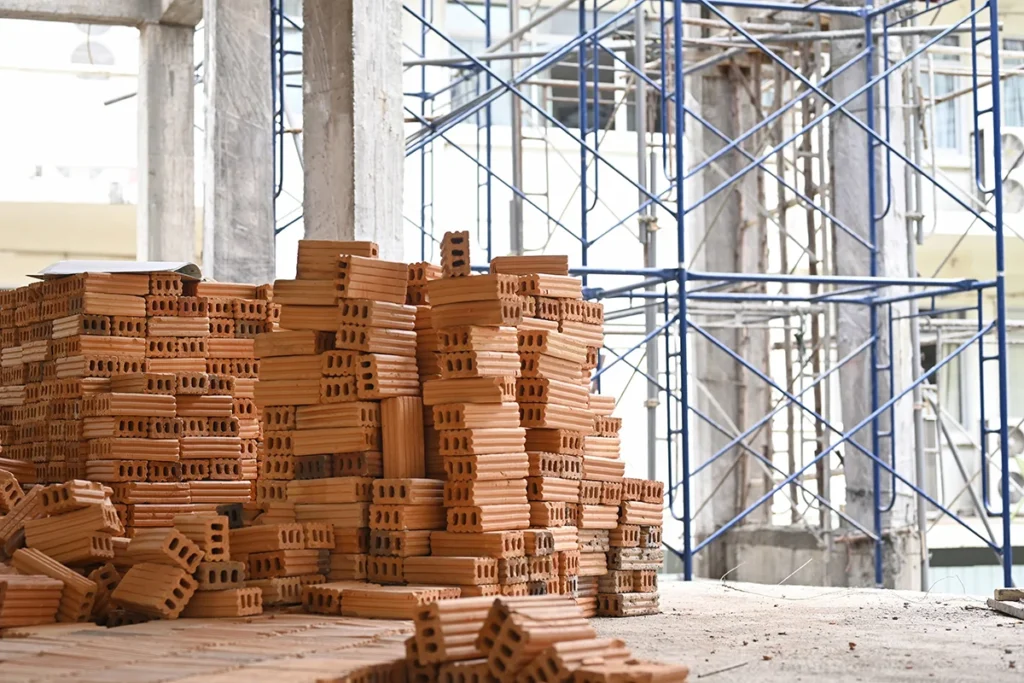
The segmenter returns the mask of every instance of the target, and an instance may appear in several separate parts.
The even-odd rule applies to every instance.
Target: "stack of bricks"
[[[5,444],[5,466],[27,482],[48,483],[82,478],[109,484],[128,536],[138,528],[169,527],[174,514],[249,501],[256,477],[255,460],[260,426],[252,399],[256,374],[252,337],[274,328],[276,309],[270,302],[270,287],[197,282],[174,273],[85,273],[37,283],[0,296],[0,385],[0,443]]]
[[[623,641],[598,637],[582,609],[567,596],[541,596],[537,597],[470,598],[434,603],[417,612],[414,618],[415,634],[406,641],[407,681],[496,681],[500,683],[603,683],[611,681],[657,681],[661,683],[681,683],[687,679],[688,669],[684,666],[641,662],[633,657]]]
[[[422,482],[425,475],[423,410],[417,361],[416,307],[406,304],[411,271],[407,265],[377,259],[377,246],[366,242],[301,241],[299,246],[296,280],[275,283],[275,299],[281,307],[281,332],[257,338],[257,353],[262,363],[256,398],[264,413],[265,447],[261,455],[256,504],[262,509],[256,523],[325,522],[333,526],[334,542],[324,573],[331,580],[365,580],[370,572],[392,584],[403,582],[398,562],[370,562],[371,528],[381,550],[388,549],[388,535],[436,528],[441,498],[424,506],[421,487],[440,489],[440,482]],[[418,507],[433,507],[433,514],[420,515]],[[383,478],[386,485],[374,489],[373,480]]]
[[[653,614],[659,611],[657,575],[664,559],[662,546],[663,502],[663,483],[626,477],[622,483],[618,525],[610,533],[607,564],[609,570],[598,579],[597,612],[600,616],[619,617]]]
[[[520,373],[515,327],[523,317],[517,277],[502,275],[470,276],[468,233],[448,233],[441,244],[442,278],[427,282],[431,319],[439,344],[440,378],[424,382],[424,402],[433,408],[433,427],[439,440],[438,450],[445,470],[444,501],[447,511],[447,530],[431,535],[433,557],[416,559],[413,563],[418,580],[461,585],[463,595],[526,595],[529,578],[527,560],[522,555],[522,531],[530,526],[530,510],[526,489],[527,461],[524,430],[520,427],[518,407],[515,402],[515,382]],[[511,557],[508,546],[518,547],[520,552]],[[407,576],[411,565],[406,561]]]
[[[525,429],[530,470],[527,482],[531,511],[531,530],[527,535],[528,551],[540,552],[550,548],[551,556],[530,557],[531,579],[538,568],[543,572],[549,562],[555,577],[547,582],[546,593],[578,594],[580,567],[578,528],[581,522],[579,511],[584,440],[594,426],[589,404],[589,357],[587,339],[582,340],[560,329],[560,313],[563,308],[600,305],[583,303],[581,281],[568,276],[568,262],[564,257],[509,257],[492,262],[491,272],[518,278],[519,291],[527,314],[518,326],[517,339],[523,374],[517,382],[517,397],[521,424]]]

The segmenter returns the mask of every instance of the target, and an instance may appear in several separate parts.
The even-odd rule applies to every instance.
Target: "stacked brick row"
[[[561,331],[558,311],[568,306],[601,306],[582,302],[581,281],[568,276],[567,261],[547,257],[495,260],[491,272],[503,271],[516,278],[526,314],[516,330],[522,376],[517,381],[517,399],[521,425],[525,428],[529,465],[527,483],[533,533],[552,547],[552,560],[559,579],[547,585],[547,593],[578,594],[581,569],[579,543],[581,477],[584,440],[594,424],[589,404],[589,357],[587,341]],[[522,272],[520,268],[541,269],[546,272]]]
[[[248,501],[253,493],[260,428],[253,397],[257,368],[253,355],[253,337],[274,328],[277,311],[269,287],[197,282],[174,273],[107,274],[87,273],[37,283],[0,296],[0,356],[3,366],[0,375],[0,440],[5,446],[5,465],[24,480],[42,483],[81,478],[108,484],[127,535],[140,528],[169,527],[175,514]]]
[[[526,595],[530,578],[522,531],[529,526],[530,510],[526,494],[525,432],[520,426],[514,386],[520,371],[515,329],[522,316],[517,279],[502,275],[470,276],[467,232],[446,234],[441,249],[442,278],[427,282],[432,327],[437,338],[439,377],[424,382],[424,402],[432,408],[432,430],[438,441],[438,452],[445,472],[444,495],[446,530],[431,536],[432,557],[418,560],[429,568],[416,576],[421,581],[461,585],[463,595]],[[536,577],[540,581],[555,577],[550,571]],[[519,550],[510,553],[508,545]]]
[[[618,514],[618,525],[610,532],[607,553],[607,572],[598,579],[597,613],[602,616],[619,617],[652,614],[659,612],[659,601],[657,575],[664,559],[662,545],[663,503],[663,486],[661,482],[630,478],[622,480],[621,499]],[[604,424],[606,428],[619,426],[613,422]]]
[[[441,482],[425,480],[423,409],[417,358],[416,307],[406,304],[411,273],[407,265],[377,259],[377,246],[366,242],[300,241],[296,280],[276,282],[276,301],[281,307],[281,331],[257,339],[257,352],[262,364],[256,398],[264,413],[265,445],[260,457],[260,478],[257,488],[258,524],[322,522],[332,525],[335,542],[324,573],[332,580],[373,580],[385,583],[404,583],[401,555],[417,548],[414,538],[443,523],[440,495]]]

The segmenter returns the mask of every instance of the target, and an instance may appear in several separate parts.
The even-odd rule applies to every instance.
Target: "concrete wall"
[[[723,539],[726,549],[728,580],[770,584],[786,583],[803,585],[864,587],[874,585],[874,544],[861,535],[827,537],[812,530],[790,527],[765,527],[747,526],[730,531]],[[892,531],[885,539],[884,588],[920,591],[920,544],[916,530],[907,528]]]

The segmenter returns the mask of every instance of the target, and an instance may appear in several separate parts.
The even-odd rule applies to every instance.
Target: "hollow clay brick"
[[[566,382],[578,382],[583,376],[583,370],[581,364],[542,354],[525,352],[520,352],[521,364],[521,376],[525,378],[542,379],[553,379]],[[588,419],[585,429],[589,431],[592,427],[592,421]]]
[[[408,283],[407,264],[352,255],[343,255],[338,259],[335,283],[339,299],[368,299],[404,305],[406,299]]]
[[[191,574],[203,559],[204,554],[201,548],[175,529],[138,529],[132,539],[127,551],[133,562],[142,563],[165,564],[181,568]]]
[[[528,429],[526,435],[526,451],[532,451],[571,455],[582,455],[584,446],[584,434],[578,431],[561,429]]]
[[[5,515],[11,512],[20,501],[24,498],[25,494],[17,479],[14,474],[4,469],[0,469],[0,514]]]
[[[319,522],[306,522],[302,523],[303,531],[304,549],[333,550],[336,544],[333,525]]]
[[[661,502],[653,503],[647,503],[639,501],[626,501],[621,504],[619,518],[620,523],[624,524],[650,526],[661,526],[663,523],[663,510]]]
[[[578,408],[574,408],[551,403],[545,404],[522,404],[519,408],[521,425],[526,428],[533,429],[563,429],[581,431],[590,429],[591,418],[589,413],[583,412]]]
[[[370,556],[367,561],[367,580],[373,583],[399,585],[404,584],[406,581],[404,574],[404,558],[387,556]]]
[[[369,551],[372,556],[406,557],[427,555],[431,554],[431,534],[436,533],[429,530],[411,530],[401,531],[371,530]]]
[[[318,573],[320,550],[275,550],[274,551],[253,553],[248,556],[247,576],[256,579],[264,579]]]
[[[335,476],[383,477],[382,454],[378,451],[365,451],[350,453],[335,453],[331,455],[331,470]]]
[[[441,244],[441,263],[442,273],[445,278],[466,277],[471,274],[470,253],[470,236],[468,231],[451,231],[444,234]]]
[[[312,405],[318,403],[320,398],[320,379],[304,379],[298,380],[261,381],[256,386],[254,400],[258,406],[287,404],[294,405]]]
[[[93,505],[103,505],[107,498],[107,493],[102,484],[80,480],[75,480],[60,484],[54,484],[41,488],[39,502],[43,512],[48,515],[55,515],[80,509]]]
[[[122,535],[124,530],[112,505],[107,504],[89,506],[74,511],[38,519],[26,521],[24,526],[26,543],[30,547],[38,547],[98,532],[114,535]]]
[[[294,410],[294,417],[292,421],[292,427],[282,425],[280,429],[288,429],[293,427],[297,429],[313,429],[329,427],[379,427],[381,423],[381,410],[380,403],[369,401],[358,401],[337,405],[302,405]]]
[[[627,548],[640,546],[640,527],[635,525],[625,525],[621,524],[614,529],[610,531],[609,544],[612,547]]]
[[[82,417],[107,416],[176,417],[176,402],[173,396],[150,394],[116,393],[108,393],[84,397],[82,404]]]
[[[436,351],[443,352],[475,351],[483,352],[518,353],[518,346],[516,328],[510,326],[506,327],[478,326],[468,325],[437,329],[434,335],[436,342]]]
[[[322,359],[320,355],[302,355],[300,356],[277,356],[261,359],[259,377],[261,381],[283,381],[295,379],[320,379],[321,373]]]
[[[320,332],[312,330],[283,330],[272,333],[258,335],[254,341],[254,355],[258,358],[267,358],[275,356],[318,355],[333,348],[334,329],[332,326],[329,332]]]
[[[421,556],[404,558],[404,567],[405,579],[411,583],[434,585],[475,585],[496,584],[498,580],[497,560],[490,558]]]
[[[283,305],[296,305],[335,306],[337,302],[337,295],[333,278],[323,279],[276,280],[274,284],[275,290],[275,303]]]
[[[660,612],[659,601],[657,593],[630,593],[608,594],[601,593],[597,596],[599,616],[618,617],[636,616],[656,614]]]
[[[642,526],[640,529],[640,547],[647,548],[660,548],[662,544],[662,526],[652,527]]]
[[[521,360],[517,353],[488,352],[480,351],[458,351],[441,353],[437,357],[440,367],[440,374],[443,379],[458,379],[478,377],[518,377],[521,372]]]
[[[518,325],[523,319],[523,307],[519,297],[506,297],[496,299],[444,305],[431,305],[431,319],[435,330],[466,326],[487,326],[506,327]]]
[[[362,581],[367,579],[369,556],[361,553],[331,553],[329,557],[330,567],[328,578],[332,581]]]
[[[177,515],[173,520],[174,528],[203,551],[202,562],[225,562],[230,560],[229,525],[227,516],[200,514]]]
[[[181,615],[188,618],[210,618],[243,617],[261,614],[263,610],[262,599],[262,591],[258,588],[234,588],[220,591],[198,592],[192,596]]]
[[[307,504],[297,503],[295,507],[295,517],[297,522],[314,521],[330,522],[335,528],[336,538],[340,527],[367,527],[369,523],[369,503],[314,504]]]
[[[615,396],[603,396],[596,394],[591,394],[589,400],[590,410],[597,416],[611,416],[615,408]]]
[[[533,255],[529,256],[499,256],[493,257],[490,263],[490,273],[505,273],[515,275],[528,275],[537,273],[566,276],[569,272],[568,257],[564,255]]]
[[[440,444],[439,448],[441,456],[457,456],[514,453],[523,450],[527,431],[520,428],[482,428],[480,429],[450,430],[440,432]]]
[[[291,455],[311,455],[323,453],[342,452],[356,452],[376,449],[379,445],[379,430],[372,427],[339,427],[329,428],[296,430],[291,433],[292,443]]]
[[[355,528],[351,527],[343,528],[339,528],[335,526],[334,531],[335,546],[333,552],[337,553],[358,554],[368,554],[371,548],[370,541],[370,537],[371,531],[367,528]],[[386,532],[389,533],[419,533],[417,532]]]
[[[302,600],[302,591],[305,586],[323,584],[327,580],[321,575],[307,575],[303,576],[246,581],[247,587],[258,588],[262,591],[263,606],[271,606],[300,604]]]
[[[305,612],[335,616],[341,616],[341,607],[345,589],[357,586],[359,582],[351,581],[334,581],[325,583],[312,584],[301,587],[301,602]]]
[[[432,407],[432,417],[435,428],[441,430],[470,429],[491,427],[504,428],[519,428],[519,405],[511,403],[491,404],[461,403],[441,404]]]
[[[600,505],[603,485],[600,481],[585,480],[580,481],[580,489],[579,502],[588,505]]]
[[[445,457],[443,462],[447,480],[454,481],[510,479],[526,477],[528,472],[528,460],[525,453],[510,453],[506,454],[498,454],[455,456]]]
[[[197,584],[196,591],[218,591],[245,587],[246,563],[238,561],[219,561],[215,562],[200,562],[194,574]]]
[[[530,477],[526,479],[528,497],[531,501],[548,502],[569,502],[574,503],[579,501],[581,497],[580,481],[550,477]]]
[[[445,525],[445,509],[437,505],[379,505],[375,504],[370,506],[370,516],[369,525],[371,529],[384,530],[436,530],[443,529]]]
[[[161,564],[142,563],[134,566],[127,572],[111,595],[111,600],[115,605],[150,616],[167,619],[177,619],[194,593],[197,585],[195,580],[185,571],[177,567]]]
[[[448,380],[443,379],[429,380],[423,384],[423,401],[425,405],[435,405],[462,402],[467,403],[510,403],[516,400],[515,377],[486,377],[479,378]]]
[[[451,481],[444,483],[444,505],[449,506],[476,506],[506,504],[527,504],[527,496],[526,483],[521,479],[501,480]]]
[[[526,504],[506,504],[508,505],[464,506],[447,508],[447,530],[455,532],[481,532],[524,529],[530,527],[530,506]]]
[[[580,557],[579,576],[586,577],[602,576],[608,572],[608,564],[606,552],[581,552]]]
[[[372,485],[373,493],[373,503],[380,505],[430,505],[437,506],[442,504],[443,499],[444,481],[421,478],[388,478],[375,480]]]
[[[298,503],[320,503],[324,504],[341,503],[370,502],[372,495],[372,480],[364,477],[336,477],[323,479],[297,480],[288,483],[288,499]]]
[[[252,553],[280,550],[304,549],[304,530],[300,523],[286,523],[248,527],[237,529],[231,529],[229,533],[229,546],[232,552],[238,555],[248,555]]]
[[[57,611],[57,620],[61,622],[77,622],[87,620],[91,614],[97,590],[95,583],[62,565],[38,550],[28,549],[18,549],[12,556],[11,564],[19,573],[31,575],[43,575],[62,582],[64,586]]]
[[[110,596],[112,592],[121,581],[121,575],[113,564],[108,563],[95,569],[88,574],[87,578],[96,584],[97,588],[91,615],[92,620],[102,619],[110,610]]]

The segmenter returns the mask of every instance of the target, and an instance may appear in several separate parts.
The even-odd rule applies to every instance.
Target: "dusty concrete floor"
[[[788,681],[1024,681],[1024,622],[989,611],[980,597],[872,590],[707,582],[664,582],[660,585],[662,614],[649,617],[595,620],[599,631],[604,636],[622,637],[639,656],[684,663],[690,667],[692,681],[708,679],[714,683]]]

